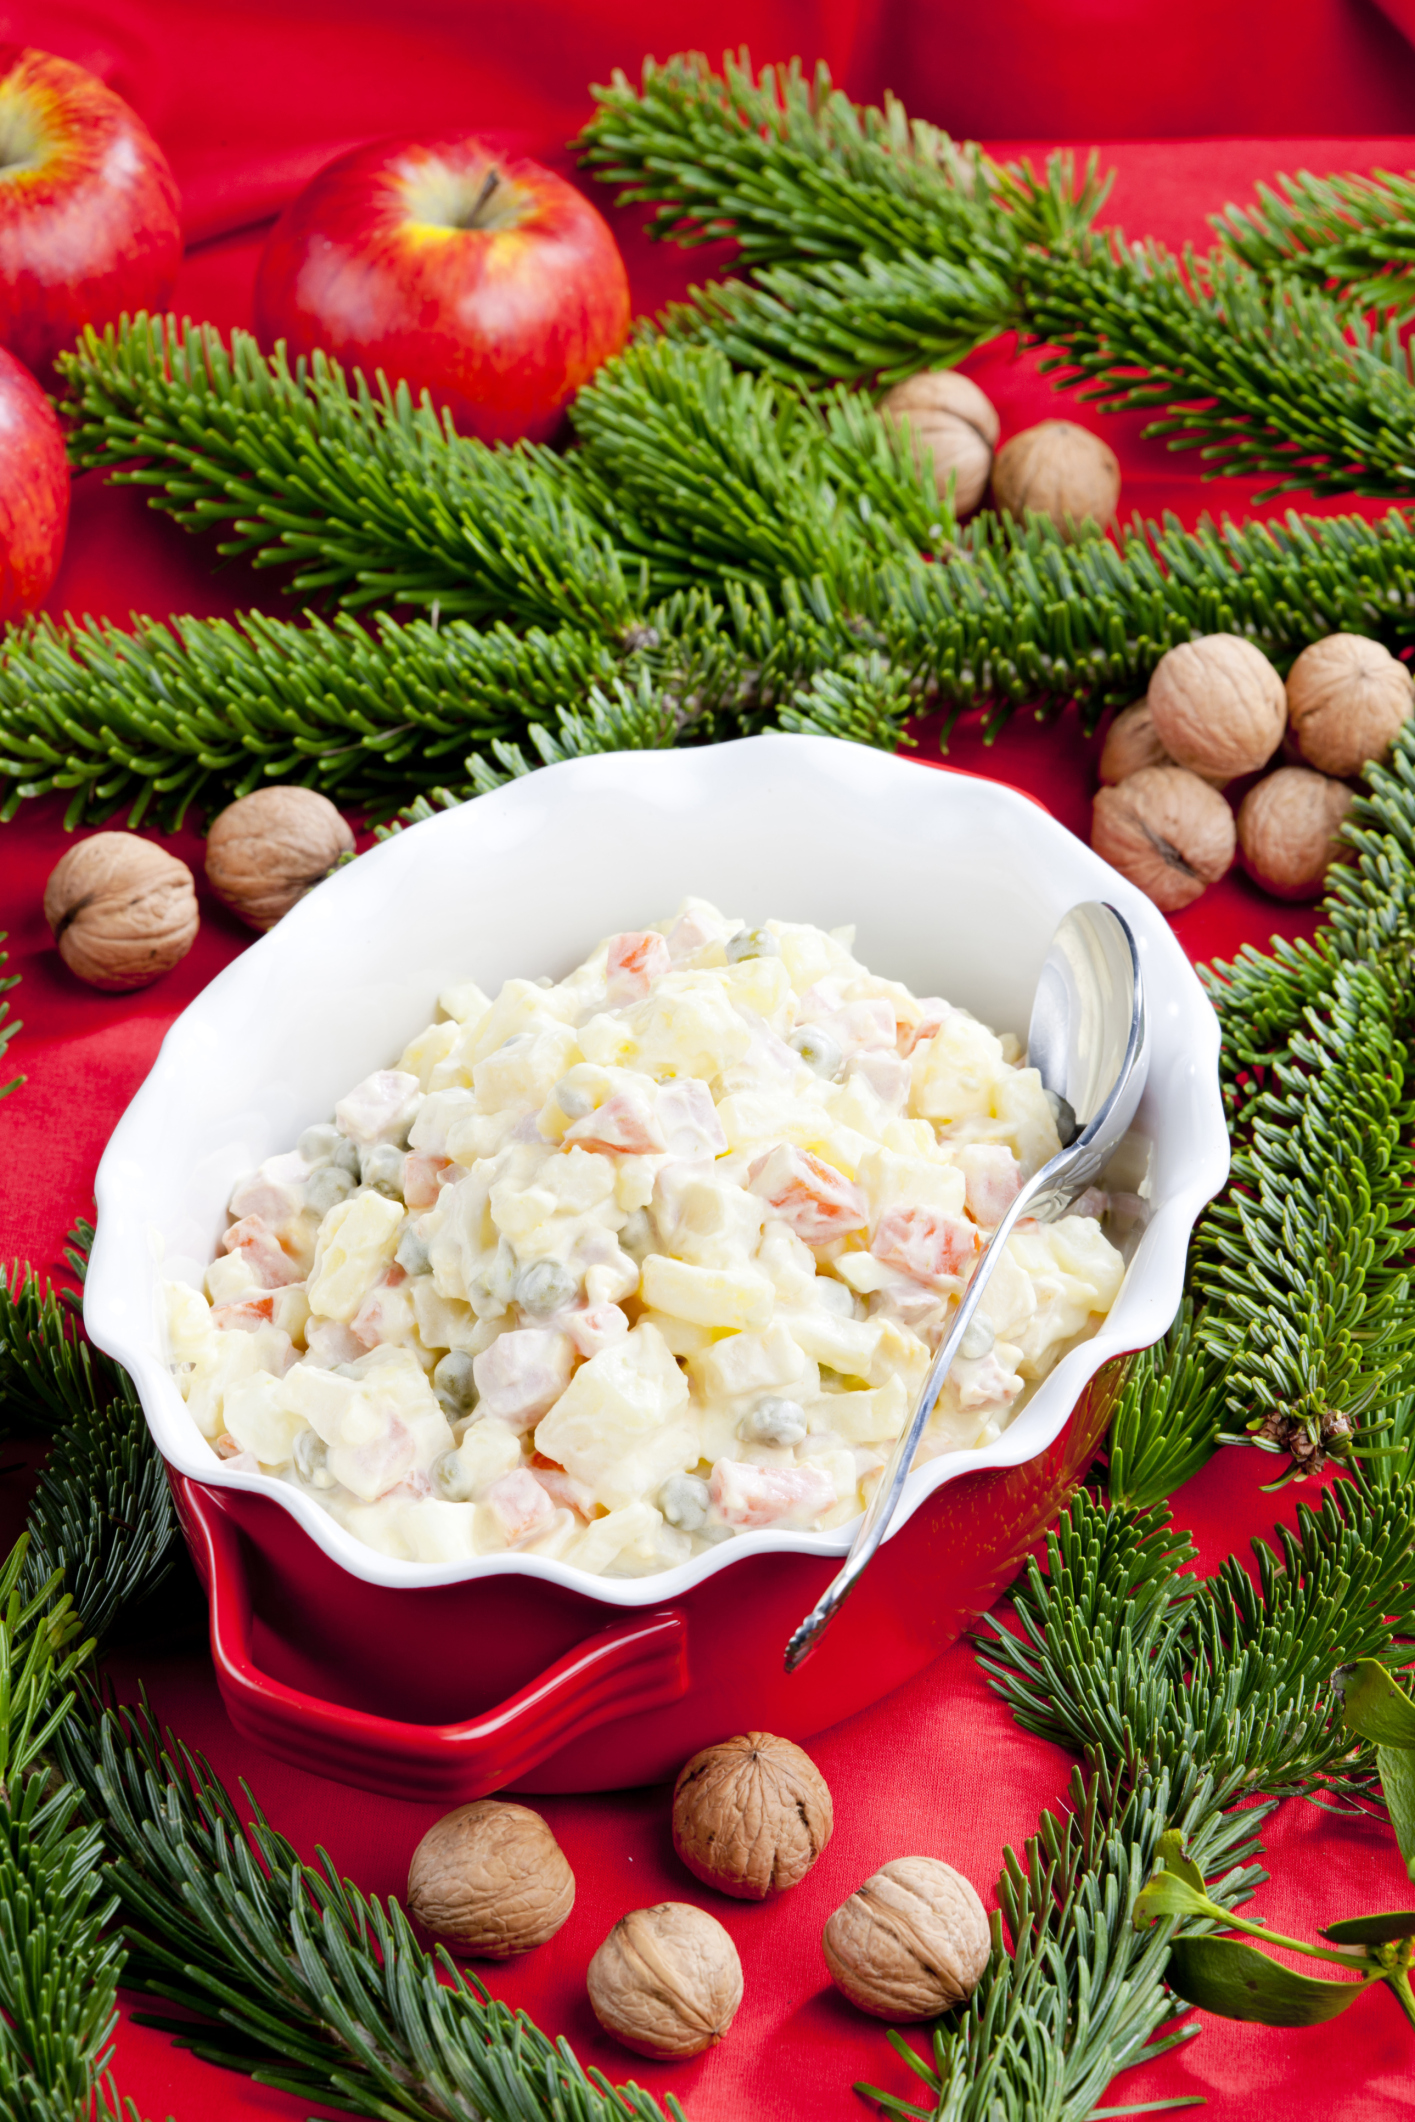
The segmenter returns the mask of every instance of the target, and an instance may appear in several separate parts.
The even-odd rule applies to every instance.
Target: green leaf
[[[1184,1836],[1177,1830],[1170,1829],[1160,1837],[1159,1852],[1165,1871],[1184,1881],[1201,1895],[1206,1894],[1206,1885],[1202,1872],[1184,1853]]]
[[[1135,1929],[1142,1929],[1157,1918],[1169,1916],[1193,1916],[1215,1920],[1220,1913],[1201,1890],[1196,1891],[1187,1878],[1168,1868],[1157,1873],[1136,1897],[1134,1912]]]
[[[1299,1974],[1243,1942],[1206,1936],[1175,1940],[1165,1975],[1171,1987],[1190,2003],[1224,2017],[1290,2028],[1316,2024],[1338,2017],[1362,1992],[1368,1983],[1328,1981]]]
[[[1415,1753],[1403,1746],[1378,1745],[1376,1750],[1377,1766],[1396,1836],[1398,1846],[1409,1876],[1415,1879]]]
[[[1392,1941],[1415,1935],[1415,1910],[1405,1910],[1344,1919],[1323,1929],[1321,1935],[1336,1944],[1372,1944]]]
[[[1348,1669],[1344,1690],[1344,1717],[1349,1728],[1360,1737],[1386,1748],[1415,1748],[1415,1701],[1400,1687],[1383,1665],[1372,1659],[1362,1659]]]

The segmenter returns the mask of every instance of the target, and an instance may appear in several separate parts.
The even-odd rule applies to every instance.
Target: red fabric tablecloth
[[[176,304],[223,325],[245,323],[264,218],[324,158],[355,139],[409,125],[476,124],[569,167],[559,146],[587,112],[586,83],[653,50],[750,40],[756,57],[825,55],[857,94],[898,87],[917,114],[966,130],[1113,136],[1254,129],[1377,133],[1415,107],[1415,54],[1364,0],[1167,10],[1156,0],[1004,0],[987,10],[889,6],[882,0],[756,0],[748,7],[698,0],[664,18],[638,0],[505,9],[421,0],[413,18],[346,1],[228,8],[79,1],[8,8],[5,32],[93,64],[136,103],[171,152],[184,193],[189,244]],[[960,1645],[905,1690],[820,1738],[813,1750],[836,1796],[837,1835],[816,1871],[783,1903],[758,1909],[713,1900],[675,1864],[664,1790],[540,1801],[578,1876],[576,1911],[551,1946],[490,1974],[490,1985],[607,2071],[683,2097],[694,2122],[862,2113],[850,2085],[857,2077],[913,2093],[879,2026],[858,2017],[828,1986],[817,1940],[827,1912],[888,1856],[917,1851],[948,1856],[990,1901],[1004,1845],[1020,1843],[1065,1789],[1070,1758],[1021,1734],[981,1683],[971,1650]],[[30,1080],[0,1107],[0,1253],[55,1267],[64,1230],[91,1205],[91,1175],[106,1136],[178,1010],[248,939],[206,896],[199,942],[176,973],[134,998],[99,997],[70,979],[51,950],[39,908],[44,878],[67,842],[53,802],[0,830],[0,928],[8,929],[24,1030],[11,1055]],[[1380,2118],[1415,2113],[1415,2038],[1383,1994],[1334,2027],[1286,2034],[1204,2019],[1202,2038],[1115,2087],[1113,2104],[1202,2092],[1216,2118]],[[746,2003],[728,2041],[709,2057],[675,2070],[627,2056],[601,2037],[583,1996],[585,1962],[617,1914],[660,1898],[701,1899],[734,1933],[746,1968]],[[367,1796],[286,1768],[235,1739],[199,1650],[118,1662],[120,1681],[147,1680],[158,1713],[232,1781],[245,1776],[268,1814],[306,1854],[319,1842],[367,1892],[396,1894],[433,1809]],[[228,567],[124,493],[84,479],[76,486],[70,543],[51,608],[108,614],[284,608],[272,578]],[[1134,233],[1203,241],[1206,214],[1281,170],[1415,165],[1415,138],[1190,139],[1103,149],[1120,173],[1108,212]],[[1403,1891],[1389,1831],[1293,1802],[1270,1822],[1263,1914],[1300,1932]],[[148,2118],[300,2117],[308,2106],[218,2073],[126,2020],[116,2050],[120,2087]],[[1042,731],[1020,717],[992,753],[965,723],[949,757],[1033,791],[1072,829],[1086,830],[1095,753],[1069,717]],[[1229,1452],[1179,1494],[1175,1511],[1198,1534],[1205,1568],[1297,1507],[1258,1491],[1273,1462]],[[1251,488],[1200,488],[1188,464],[1139,439],[1138,420],[1103,423],[1125,469],[1125,505],[1194,520],[1205,506],[1247,510]],[[1175,923],[1192,956],[1229,955],[1242,941],[1310,931],[1309,913],[1278,907],[1233,878]],[[1054,410],[1100,425],[1003,343],[968,364],[999,406],[1005,435]],[[706,269],[646,243],[619,217],[639,308],[651,309]],[[200,871],[197,841],[185,834],[170,843]],[[13,1482],[3,1512],[13,1523],[24,1501]]]

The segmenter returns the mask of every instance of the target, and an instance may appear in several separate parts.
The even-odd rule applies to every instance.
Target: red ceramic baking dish
[[[278,1757],[372,1790],[451,1803],[507,1786],[536,1791],[613,1788],[668,1777],[696,1747],[746,1727],[804,1739],[915,1675],[994,1599],[1079,1478],[1106,1424],[1126,1352],[1155,1340],[1175,1313],[1193,1218],[1223,1180],[1229,1155],[1216,1078],[1217,1026],[1197,980],[1157,910],[1029,800],[1001,787],[822,739],[770,736],[688,753],[614,755],[552,767],[401,834],[332,877],[212,983],[175,1025],[107,1150],[98,1177],[99,1225],[85,1299],[89,1334],[132,1372],[211,1603],[211,1649],[236,1726]],[[939,1457],[912,1475],[894,1532],[813,1659],[788,1678],[781,1660],[788,1636],[836,1569],[852,1533],[748,1532],[660,1576],[612,1579],[516,1553],[445,1567],[398,1561],[364,1546],[295,1486],[223,1466],[190,1419],[167,1362],[159,1287],[164,1277],[196,1283],[215,1249],[233,1182],[330,1110],[349,1085],[394,1057],[450,981],[564,972],[602,935],[668,914],[690,892],[750,916],[857,924],[860,956],[921,992],[943,992],[998,1028],[1024,1032],[1037,973],[1057,920],[1076,900],[1104,897],[1126,914],[1139,946],[1152,1036],[1150,1076],[1135,1127],[1146,1211],[1116,1304],[1096,1335],[1068,1351],[993,1446]]]

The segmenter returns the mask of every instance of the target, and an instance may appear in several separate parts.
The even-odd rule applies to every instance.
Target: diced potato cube
[[[430,1090],[433,1071],[439,1062],[446,1058],[458,1039],[460,1026],[451,1019],[429,1026],[406,1046],[399,1060],[398,1071],[415,1075],[424,1093]]]
[[[653,1198],[653,1217],[663,1252],[697,1265],[716,1266],[735,1256],[745,1262],[757,1246],[766,1210],[762,1200],[729,1180],[676,1162],[660,1168]]]
[[[483,1415],[504,1421],[517,1431],[529,1428],[560,1398],[569,1383],[574,1359],[573,1345],[565,1334],[550,1329],[526,1328],[502,1333],[474,1360],[473,1371]]]
[[[646,1311],[641,1313],[639,1323],[653,1326],[662,1336],[671,1353],[676,1356],[693,1357],[712,1345],[717,1336],[715,1330],[660,1312]]]
[[[703,1326],[759,1331],[770,1323],[776,1294],[770,1281],[757,1267],[747,1264],[726,1268],[700,1266],[652,1253],[643,1262],[641,1287],[646,1305]]]
[[[737,1333],[718,1340],[689,1363],[689,1372],[706,1397],[732,1397],[784,1390],[802,1378],[808,1368],[801,1350],[786,1327],[778,1323],[763,1333]]]
[[[651,1539],[664,1522],[656,1508],[646,1502],[636,1501],[595,1520],[585,1531],[573,1547],[567,1550],[565,1558],[580,1568],[596,1574],[605,1573],[625,1549]]]
[[[966,1184],[964,1172],[952,1162],[930,1161],[899,1154],[885,1147],[872,1150],[859,1165],[858,1180],[868,1196],[870,1226],[875,1227],[888,1208],[934,1208],[949,1216],[960,1217],[965,1212]]]
[[[868,1444],[893,1441],[901,1434],[911,1409],[912,1397],[904,1379],[895,1377],[873,1390],[828,1394],[811,1406],[809,1414],[811,1431],[829,1431],[848,1444]]]
[[[387,1508],[411,1560],[436,1565],[450,1565],[474,1559],[478,1552],[475,1535],[475,1505],[432,1497],[390,1499]]]
[[[248,1296],[264,1291],[265,1285],[244,1252],[236,1251],[221,1256],[211,1262],[205,1273],[206,1291],[213,1306],[237,1303]]]
[[[929,1042],[916,1047],[911,1060],[912,1084],[911,1111],[942,1124],[973,1116],[990,1116],[995,1113],[995,1098],[1002,1081],[1013,1073],[1003,1060],[999,1040],[982,1024],[961,1011],[951,1011]]]
[[[535,1033],[565,1023],[569,1011],[563,998],[554,990],[541,989],[534,981],[514,978],[504,983],[494,1003],[477,1025],[475,1038],[466,1051],[472,1068],[504,1045],[507,1040],[522,1033]]]
[[[475,982],[468,980],[444,988],[438,996],[438,1007],[461,1027],[476,1023],[489,1013],[491,1006],[490,1000]]]
[[[492,1484],[521,1464],[521,1441],[516,1431],[506,1424],[493,1418],[479,1418],[469,1424],[456,1448],[456,1456],[460,1469],[460,1487],[474,1500],[479,1499]]]
[[[170,1358],[175,1364],[195,1362],[206,1342],[217,1330],[212,1321],[210,1305],[200,1292],[185,1283],[165,1282],[162,1286],[165,1300],[167,1341]]]
[[[844,1375],[867,1378],[883,1331],[883,1322],[877,1319],[855,1320],[818,1308],[807,1309],[793,1308],[783,1313],[783,1319],[797,1345],[814,1360]]]
[[[690,1417],[688,1384],[660,1334],[642,1321],[627,1338],[584,1363],[535,1432],[536,1450],[563,1467],[613,1510],[655,1493],[667,1476],[695,1465],[700,1450],[696,1422]]]
[[[576,1035],[571,1027],[557,1023],[536,1031],[525,1030],[473,1065],[472,1076],[474,1091],[483,1113],[498,1113],[510,1107],[540,1106],[578,1053]]]
[[[278,1379],[293,1353],[287,1335],[272,1325],[264,1325],[251,1332],[215,1333],[203,1345],[184,1387],[188,1409],[203,1435],[214,1441],[225,1428],[223,1408],[225,1393],[233,1386],[264,1371]]]
[[[460,1349],[476,1354],[489,1345],[496,1328],[478,1319],[469,1304],[440,1295],[431,1276],[416,1276],[408,1284],[418,1336],[425,1351]]]
[[[417,1075],[399,1070],[379,1070],[366,1078],[336,1104],[335,1120],[341,1131],[355,1141],[366,1146],[396,1139],[414,1118],[421,1098],[421,1088]]]
[[[253,1453],[262,1466],[281,1467],[291,1459],[295,1435],[307,1426],[302,1418],[282,1404],[280,1392],[281,1381],[269,1373],[257,1372],[226,1387],[223,1410],[226,1431],[245,1449]]]
[[[391,1261],[404,1215],[403,1204],[376,1192],[366,1192],[338,1203],[328,1211],[321,1226],[308,1293],[312,1313],[349,1323],[357,1311],[366,1291]]]
[[[554,1198],[559,1208],[571,1214],[587,1213],[616,1195],[616,1165],[612,1159],[573,1145],[563,1155],[549,1158],[541,1168],[539,1182]]]

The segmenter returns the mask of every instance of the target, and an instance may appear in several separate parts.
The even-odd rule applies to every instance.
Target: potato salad
[[[441,993],[436,1020],[297,1141],[239,1182],[204,1291],[168,1284],[169,1354],[193,1421],[227,1465],[298,1486],[373,1549],[438,1566],[514,1551],[617,1577],[662,1571],[742,1532],[833,1529],[856,1517],[871,1493],[984,1244],[1029,1176],[1059,1149],[1056,1105],[1016,1046],[962,1010],[870,972],[852,953],[853,933],[770,919],[751,926],[690,898],[674,918],[607,938],[565,979],[511,978],[492,999],[470,981]],[[921,1459],[995,1441],[1033,1385],[1114,1303],[1124,1264],[1092,1213],[1017,1225],[927,1429]]]

